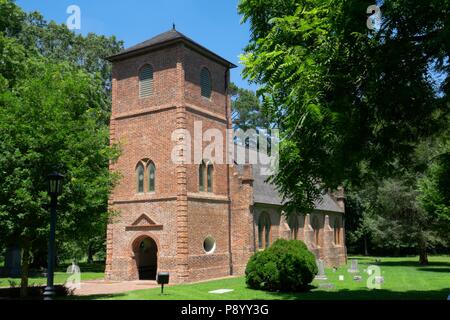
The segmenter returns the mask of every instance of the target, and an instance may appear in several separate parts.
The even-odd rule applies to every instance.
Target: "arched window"
[[[148,97],[152,95],[153,93],[153,70],[152,66],[148,65],[146,65],[140,70],[139,75],[139,96],[142,98]]]
[[[299,215],[295,214],[291,214],[289,217],[289,222],[288,222],[290,229],[290,236],[291,240],[298,240],[299,222]]]
[[[156,169],[154,164],[151,160],[148,164],[147,168],[148,180],[148,192],[155,192],[155,187],[156,173]]]
[[[207,188],[208,192],[212,193],[213,191],[213,178],[214,168],[212,164],[210,162],[207,166]]]
[[[341,227],[340,218],[338,217],[336,217],[334,221],[334,241],[335,245],[339,245],[341,241],[340,242]]]
[[[271,222],[270,217],[268,213],[262,212],[259,218],[258,225],[258,244],[260,249],[268,248],[270,245],[270,238]]]
[[[204,162],[204,161],[200,164],[199,169],[199,190],[200,192],[204,192],[205,190],[205,176],[206,166]]]
[[[201,85],[201,95],[204,97],[209,98],[207,99],[211,98],[212,89],[212,85],[211,76],[209,71],[207,68],[203,68],[201,71],[201,77],[200,81]]]
[[[142,163],[139,163],[136,168],[136,174],[137,192],[140,193],[144,193],[144,167]]]
[[[202,161],[202,162],[199,167],[199,191],[202,192],[206,191],[212,193],[214,188],[213,189],[214,181],[214,167],[212,163],[210,162]]]
[[[313,229],[314,233],[314,241],[317,246],[319,245],[319,233],[320,229],[319,220],[317,216],[314,216],[312,220],[312,224],[311,225]]]

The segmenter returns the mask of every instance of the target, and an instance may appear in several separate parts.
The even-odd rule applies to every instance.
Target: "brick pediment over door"
[[[157,223],[145,214],[143,214],[131,225],[126,227],[127,232],[128,231],[137,231],[154,230],[158,230],[163,228],[163,225]]]

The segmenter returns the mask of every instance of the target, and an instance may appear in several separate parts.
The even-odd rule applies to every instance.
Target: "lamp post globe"
[[[48,193],[51,198],[51,202],[50,209],[51,207],[50,226],[50,232],[48,248],[48,255],[47,278],[47,285],[44,291],[44,300],[52,300],[55,294],[54,283],[55,250],[55,240],[56,218],[57,200],[58,196],[62,194],[62,184],[65,176],[57,172],[53,172],[52,174],[48,175]]]
[[[54,173],[49,174],[47,178],[48,182],[48,192],[50,196],[57,196],[61,195],[62,191],[62,184],[65,176],[57,172],[52,172]]]

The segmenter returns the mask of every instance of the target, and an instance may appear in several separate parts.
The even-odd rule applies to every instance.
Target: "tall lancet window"
[[[202,161],[202,162],[199,167],[199,191],[202,192],[208,191],[206,192],[212,193],[214,190],[214,168],[213,164],[209,161]]]
[[[314,242],[316,246],[319,246],[320,242],[320,238],[319,237],[320,233],[320,229],[319,220],[317,216],[314,216],[312,220],[312,224],[311,225],[314,232]]]
[[[148,164],[147,170],[148,174],[148,192],[155,192],[156,171],[156,169],[154,164],[151,160]]]
[[[290,229],[290,236],[291,240],[298,240],[299,222],[299,215],[294,213],[292,213],[289,217],[289,224],[288,222]]]
[[[341,227],[340,218],[338,217],[336,217],[334,221],[334,241],[335,245],[340,245],[341,241],[340,239],[341,235]]]
[[[144,193],[144,167],[142,163],[139,163],[136,168],[136,174],[137,192],[140,193]]]
[[[258,225],[258,245],[260,249],[268,248],[270,246],[271,236],[271,222],[269,214],[265,212],[262,212],[259,218]]]
[[[206,165],[204,161],[203,160],[199,167],[199,190],[200,192],[204,192],[205,190],[205,177]]]
[[[210,163],[208,163],[207,168],[207,188],[208,192],[212,193],[213,191],[213,180],[214,168],[212,164]]]

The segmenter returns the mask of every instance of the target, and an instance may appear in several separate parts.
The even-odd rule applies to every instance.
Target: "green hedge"
[[[289,241],[282,239],[278,239],[272,246],[265,250],[255,253],[250,259],[247,265],[246,272],[246,282],[248,286],[253,289],[272,291],[292,292],[297,291],[304,291],[308,289],[318,271],[314,256],[303,242],[296,240]]]

